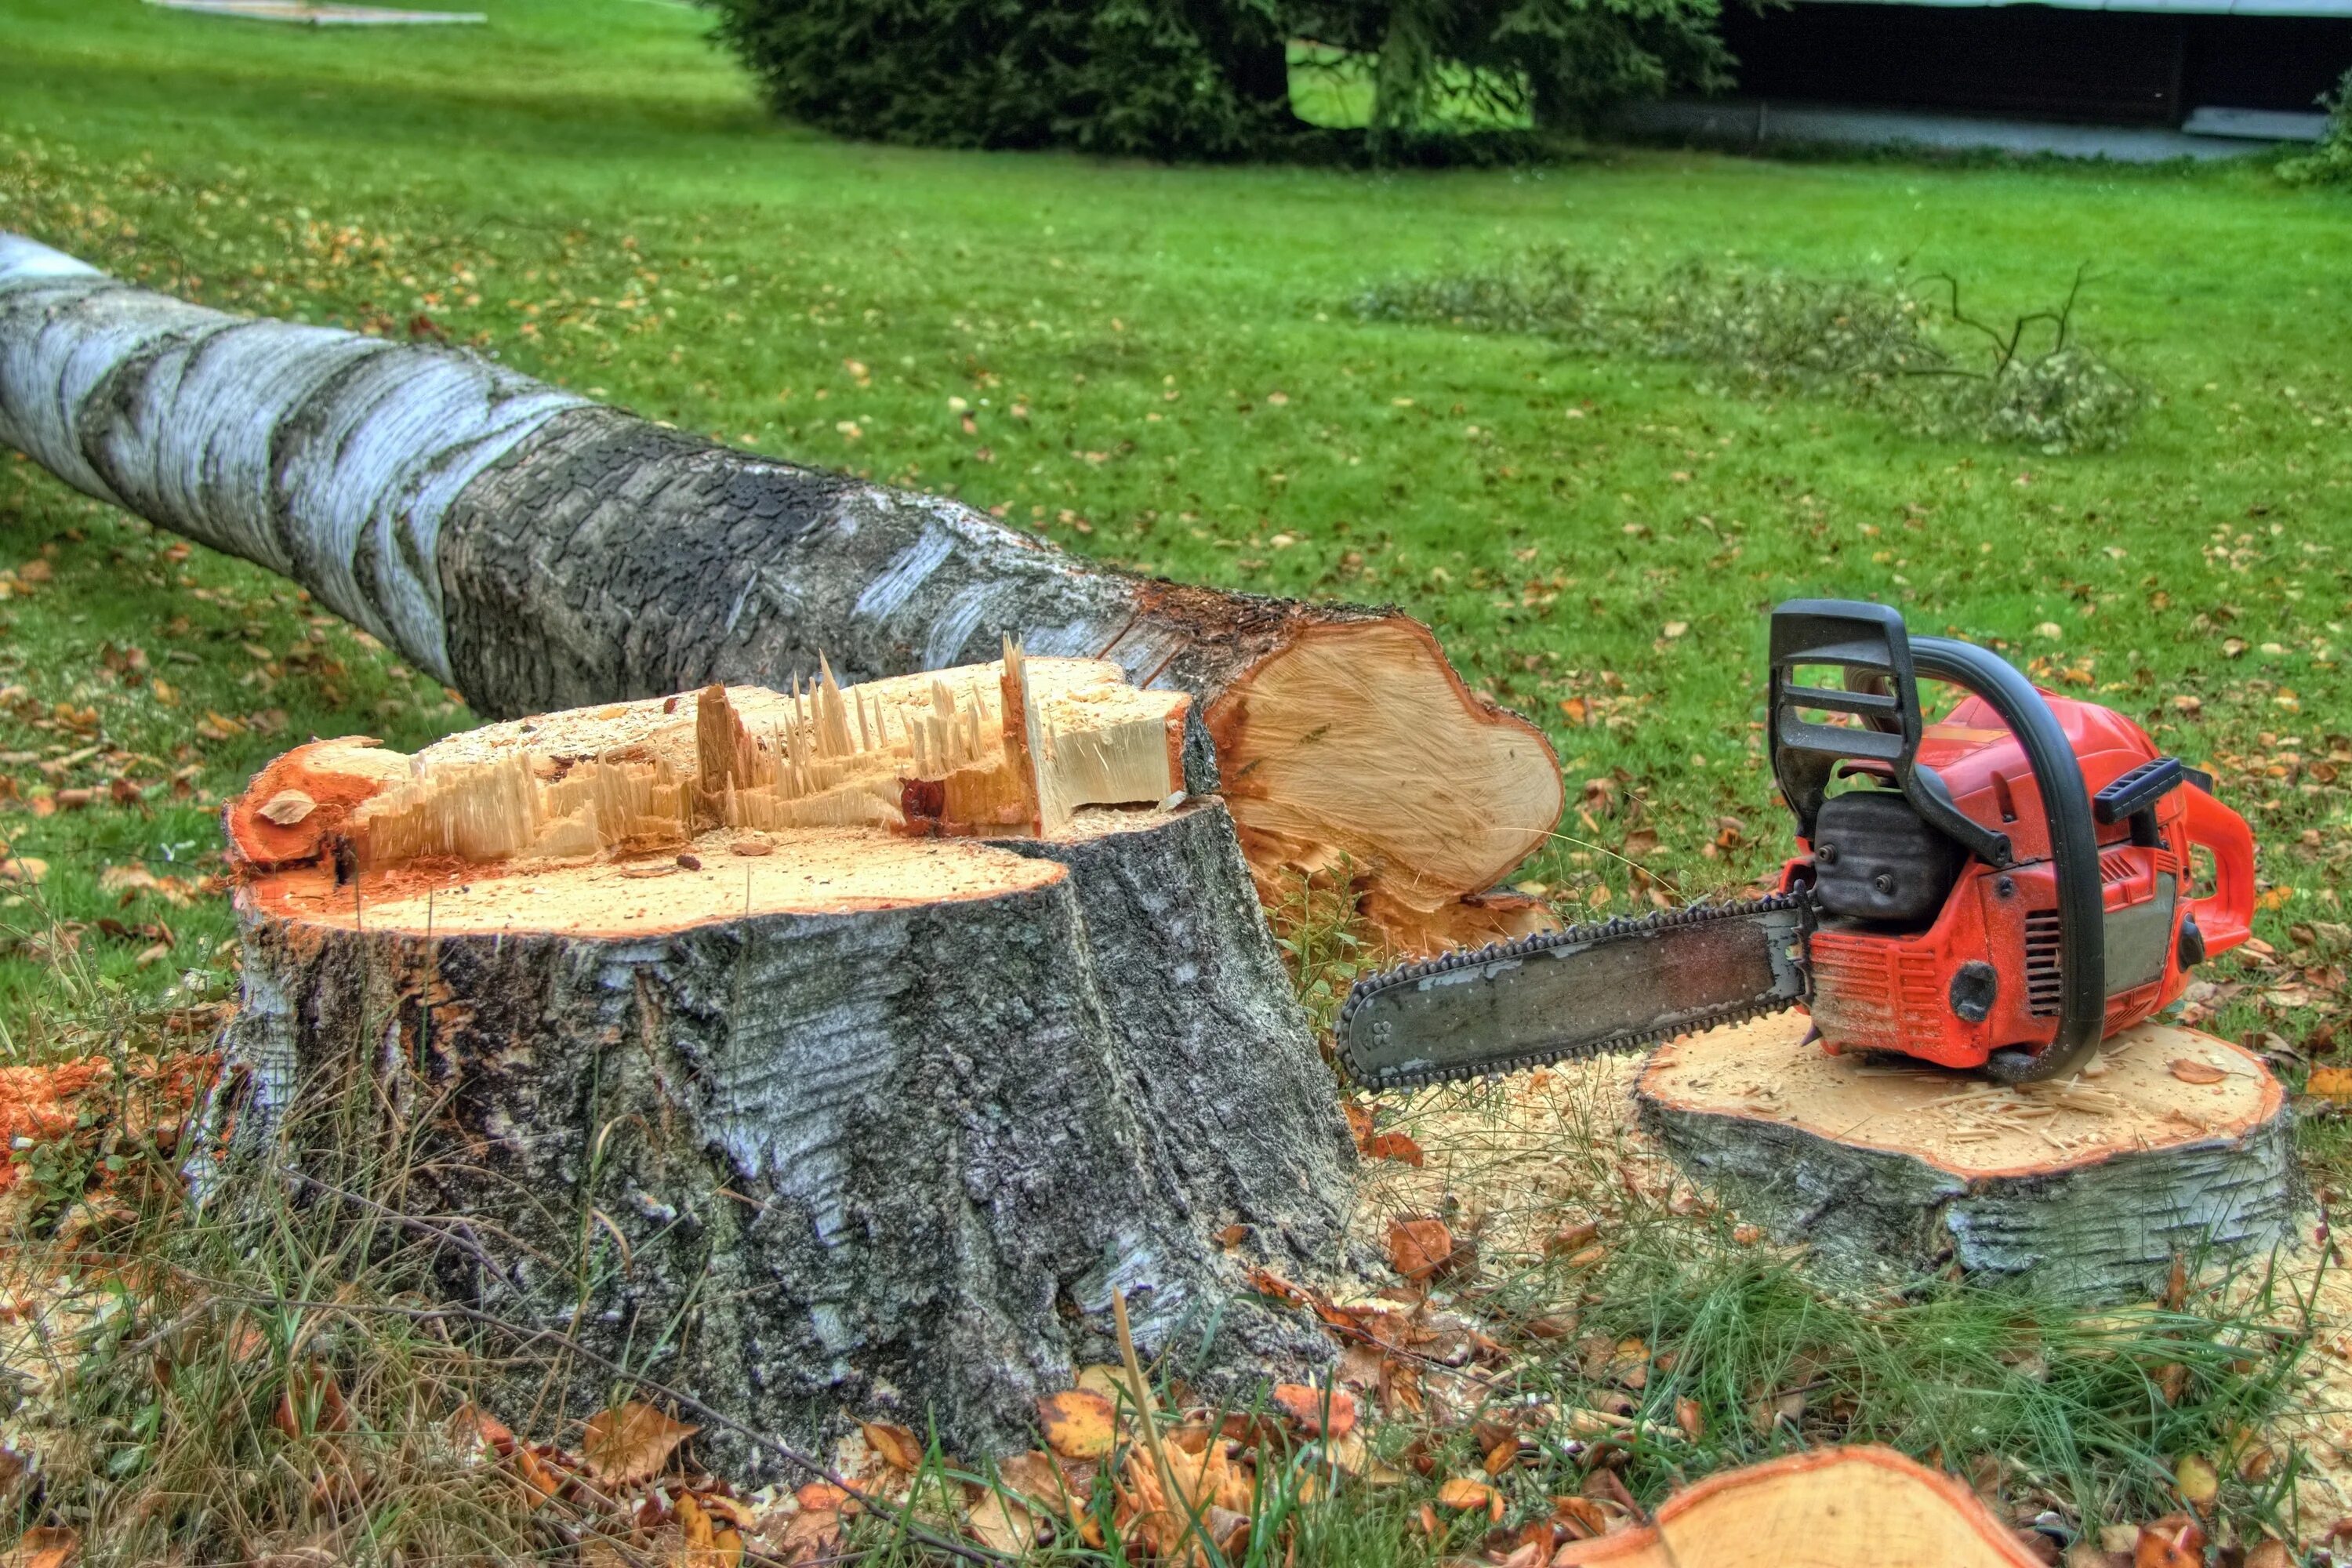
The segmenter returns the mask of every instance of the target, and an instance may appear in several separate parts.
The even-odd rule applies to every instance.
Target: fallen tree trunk
[[[2034,1568],[2046,1560],[1994,1516],[1967,1486],[1883,1447],[1856,1446],[1791,1455],[1716,1475],[1677,1492],[1658,1508],[1654,1522],[1590,1541],[1569,1543],[1552,1560],[1552,1568],[1773,1568],[1800,1562],[1811,1568]]]
[[[1671,1041],[1649,1059],[1634,1087],[1640,1118],[1678,1163],[1781,1241],[1808,1243],[1815,1266],[1874,1285],[1900,1287],[1944,1268],[1978,1280],[2025,1280],[2042,1292],[2097,1303],[2147,1299],[2161,1290],[2176,1258],[2225,1260],[2269,1250],[2290,1228],[2296,1193],[2285,1095],[2258,1058],[2221,1039],[2151,1023],[2118,1034],[2076,1078],[2012,1088],[1863,1056],[1832,1057],[1806,1039],[1803,1018],[1789,1014]]]
[[[35,242],[0,233],[0,437],[82,491],[290,578],[496,717],[684,689],[715,680],[781,685],[827,655],[849,680],[982,661],[1009,635],[1037,654],[1108,658],[1139,685],[1189,693],[1219,755],[1230,805],[1264,890],[1279,891],[1292,871],[1349,868],[1373,912],[1413,947],[1519,931],[1548,922],[1528,900],[1478,900],[1543,841],[1563,805],[1553,757],[1538,730],[1467,690],[1425,627],[1393,611],[1320,605],[1152,582],[1076,559],[967,506],[757,457],[588,402],[470,353],[205,310],[120,283]]]
[[[495,725],[401,758],[362,742],[313,742],[275,762],[228,811],[247,995],[227,1043],[243,1097],[233,1146],[286,1162],[318,1192],[342,1189],[354,1164],[394,1169],[404,1210],[463,1219],[475,1240],[439,1254],[440,1289],[505,1321],[557,1331],[766,1431],[807,1433],[839,1415],[891,1412],[971,1454],[1024,1444],[1034,1398],[1117,1356],[1109,1323],[1114,1286],[1132,1299],[1138,1338],[1211,1385],[1315,1363],[1329,1346],[1248,1292],[1244,1266],[1326,1267],[1347,1213],[1354,1155],[1328,1076],[1269,942],[1223,805],[1181,798],[1184,697],[1129,689],[1108,665],[1013,658],[996,668],[787,694],[737,688]],[[574,1394],[593,1405],[611,1379],[583,1367]]]

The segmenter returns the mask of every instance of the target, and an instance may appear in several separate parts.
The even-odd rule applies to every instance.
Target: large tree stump
[[[1329,1347],[1245,1291],[1246,1260],[1313,1268],[1339,1236],[1353,1159],[1330,1083],[1270,942],[1223,805],[1182,798],[1182,698],[1132,691],[1083,661],[1013,660],[1003,667],[791,696],[739,689],[496,725],[400,759],[362,742],[318,742],[280,758],[229,811],[247,985],[228,1055],[247,1083],[239,1143],[287,1162],[311,1194],[345,1187],[354,1166],[398,1166],[407,1212],[462,1217],[475,1241],[441,1251],[437,1277],[448,1295],[532,1328],[554,1329],[766,1431],[807,1432],[840,1413],[893,1411],[974,1454],[1021,1441],[1034,1397],[1109,1359],[1112,1289],[1132,1299],[1138,1339],[1213,1384],[1318,1360]],[[611,1377],[587,1366],[577,1392],[598,1398]]]
[[[1650,1524],[1563,1547],[1552,1568],[1780,1568],[1800,1563],[1806,1568],[2034,1568],[2042,1562],[1963,1484],[1883,1447],[1856,1446],[1791,1455],[1709,1477],[1669,1497]]]
[[[2013,1088],[1888,1058],[1831,1055],[1803,1039],[1806,1020],[1786,1014],[1674,1041],[1653,1056],[1634,1087],[1641,1119],[1680,1165],[1780,1240],[1805,1242],[1830,1270],[1876,1283],[1903,1283],[1947,1268],[1976,1279],[2021,1279],[2045,1292],[2095,1302],[2145,1298],[2161,1287],[2175,1259],[2237,1258],[2274,1246],[2290,1226],[2294,1199],[2290,1120],[2283,1090],[2258,1058],[2218,1037],[2153,1023],[2117,1035],[2077,1078]]]
[[[991,658],[1005,635],[1040,653],[1110,658],[1136,684],[1189,694],[1216,750],[1252,864],[1270,894],[1308,873],[1349,868],[1372,915],[1413,948],[1522,933],[1553,923],[1538,902],[1489,890],[1544,840],[1562,807],[1561,784],[1542,732],[1465,688],[1426,627],[1393,610],[1317,605],[1153,582],[1071,556],[971,507],[734,450],[556,389],[468,352],[209,310],[120,283],[35,241],[0,232],[0,437],[80,490],[289,578],[495,716],[640,697],[728,680],[778,686],[827,655],[850,680],[950,667]]]

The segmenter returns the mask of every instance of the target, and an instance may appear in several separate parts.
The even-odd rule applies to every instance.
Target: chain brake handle
[[[1935,771],[1916,765],[1925,722],[1916,689],[1920,675],[1958,686],[1990,704],[2021,746],[2043,803],[2057,885],[2061,1007],[2055,1037],[2039,1053],[2014,1047],[1991,1053],[1986,1069],[1998,1080],[2019,1082],[2064,1076],[2086,1060],[2103,1037],[2105,1015],[2105,910],[2092,805],[2076,757],[2042,695],[2006,660],[1973,644],[1940,637],[1911,638],[1899,611],[1860,600],[1791,600],[1776,606],[1771,617],[1768,734],[1772,770],[1805,840],[1811,841],[1834,770],[1850,760],[1885,766],[1920,818],[1997,869],[2014,864],[2011,839],[1961,814]],[[1834,666],[1846,672],[1843,689],[1797,683],[1800,669]],[[1867,727],[1859,729],[1807,719],[1805,710],[1852,715]],[[2251,897],[2251,836],[2244,887]]]

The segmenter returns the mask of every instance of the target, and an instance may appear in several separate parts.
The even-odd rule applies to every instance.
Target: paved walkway
[[[1636,106],[1626,111],[1620,123],[1635,133],[1674,135],[1743,146],[1814,143],[1916,146],[1949,150],[1985,150],[2142,163],[2242,156],[2283,140],[2310,140],[2321,116],[2252,115],[2247,111],[2199,110],[2190,122],[2213,125],[2220,134],[2157,128],[2081,125],[1907,110],[1852,108],[1823,104],[1730,100],[1707,101],[1678,100]]]

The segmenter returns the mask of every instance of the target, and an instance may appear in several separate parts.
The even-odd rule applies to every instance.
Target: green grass
[[[2050,679],[2141,716],[2256,822],[2276,967],[2216,966],[2224,983],[2298,980],[2283,1003],[2257,984],[2207,999],[2223,1033],[2319,1047],[2345,1023],[2342,872],[2352,860],[2352,689],[2343,664],[2352,574],[2352,318],[2340,308],[2352,200],[2280,185],[2260,162],[2200,169],[1854,160],[1796,164],[1639,151],[1523,171],[1382,175],[1307,169],[1174,169],[1049,155],[946,154],[829,142],[766,119],[694,11],[662,0],[495,0],[487,28],[295,30],[87,0],[0,0],[0,224],[207,303],[474,343],[534,373],[731,442],[960,496],[1078,551],[1193,582],[1400,604],[1435,626],[1474,684],[1546,724],[1581,806],[1525,873],[1576,915],[1648,900],[1615,853],[1633,850],[1667,897],[1741,889],[1786,852],[1758,740],[1766,609],[1797,593],[1887,598],[1923,629],[1990,637]],[[269,754],[311,733],[372,732],[403,747],[469,721],[462,707],[263,574],[174,542],[0,458],[0,758],[16,790],[0,830],[49,875],[1,899],[0,1019],[12,1059],[65,1047],[61,1010],[176,1007],[228,993],[230,919],[215,889],[184,905],[121,884],[121,868],[195,879],[217,873],[215,806]],[[1359,320],[1350,305],[1374,281],[1485,268],[1537,246],[1649,274],[1686,260],[1842,279],[1951,272],[1989,319],[2050,305],[2091,265],[2078,324],[2157,396],[2121,448],[2072,456],[1915,436],[1890,418],[1822,397],[1715,392],[1704,367],[1574,352],[1531,337]],[[2000,1311],[1891,1318],[1883,1352],[1846,1318],[1787,1327],[1786,1282],[1735,1268],[1676,1291],[1671,1321],[1610,1323],[1743,1366],[1730,1344],[1853,1346],[1833,1378],[1935,1386],[1939,1342],[2000,1392]],[[2241,1409],[2234,1373],[2189,1415],[2147,1409],[2144,1386],[2058,1357],[2020,1442],[2044,1442],[2073,1400],[2144,1416],[2074,1490],[2147,1507],[2159,1448]],[[1878,1430],[1915,1446],[1979,1410],[1906,1394]],[[137,803],[37,809],[121,777]],[[1309,980],[1354,955],[1298,947]]]
[[[0,218],[105,266],[221,305],[474,342],[530,370],[729,440],[962,496],[1079,550],[1192,581],[1399,603],[1436,626],[1475,683],[1549,725],[1572,784],[1615,775],[1615,799],[1526,873],[1577,898],[1633,893],[1606,851],[1647,828],[1659,877],[1686,895],[1738,885],[1767,868],[1786,842],[1755,742],[1765,608],[1799,592],[1887,597],[1926,628],[1992,637],[2144,718],[2257,820],[2267,878],[2292,891],[2263,930],[2285,952],[2294,925],[2342,920],[2330,881],[2352,850],[2327,735],[2346,731],[2352,320],[2333,307],[2352,202],[2280,186],[2259,163],[2209,169],[1768,162],[1630,152],[1538,170],[1388,176],[1301,169],[1173,169],[1048,155],[943,154],[828,142],[767,121],[690,10],[649,0],[499,5],[484,29],[293,30],[137,7],[10,0],[0,45],[23,68],[0,113]],[[2121,451],[2070,457],[1908,436],[1895,423],[1820,398],[1722,396],[1690,367],[1569,353],[1540,341],[1357,320],[1349,307],[1370,281],[1487,263],[1538,244],[1645,268],[1695,258],[1829,277],[1949,271],[1989,319],[2050,304],[2091,263],[2079,324],[2160,397]],[[459,721],[410,685],[401,716],[375,716],[384,661],[338,651],[349,678],[251,678],[247,642],[283,655],[302,615],[254,574],[196,558],[172,571],[151,561],[157,548],[16,464],[0,494],[0,553],[16,563],[57,544],[57,581],[3,611],[31,711],[98,706],[108,743],[185,768],[212,797],[289,736],[374,727],[396,744]],[[18,847],[54,864],[48,901],[64,919],[95,921],[98,867],[210,847],[201,813],[159,803],[152,818],[100,811],[15,822]],[[107,640],[142,645],[184,698],[163,710],[98,668]],[[278,736],[206,745],[189,721],[278,707],[289,716]],[[225,931],[216,914],[186,915],[181,958],[138,973],[153,987]],[[37,752],[89,742],[13,720],[0,748]],[[42,969],[17,962],[0,974],[20,1009],[47,992]],[[1741,846],[1706,857],[1722,816],[1739,818]],[[148,945],[102,943],[110,978]]]

